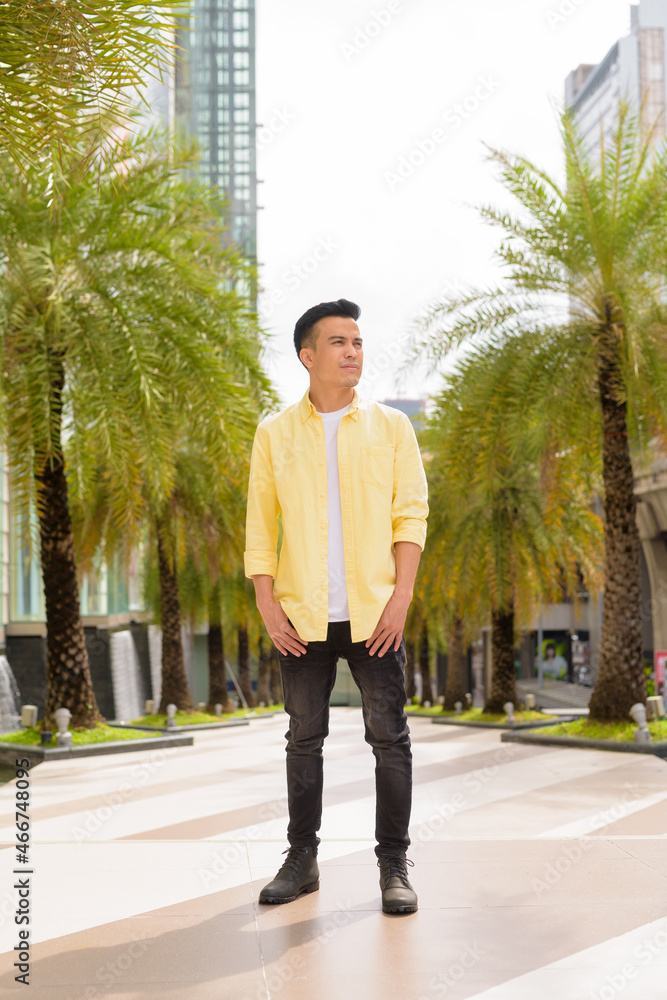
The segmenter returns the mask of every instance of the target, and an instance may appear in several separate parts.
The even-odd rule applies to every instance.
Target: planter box
[[[39,745],[26,745],[11,743],[0,743],[0,764],[13,767],[17,759],[28,757],[32,766],[45,761],[57,760],[141,751],[193,745],[193,736],[161,736],[154,738],[109,742],[69,748],[61,747],[46,747]]]
[[[527,733],[502,733],[501,742],[517,742],[535,745],[543,745],[561,747],[584,748],[616,752],[649,754],[667,759],[667,741],[657,741],[650,744],[639,744],[632,742],[620,742],[609,740],[600,740],[551,735],[543,736]]]
[[[556,718],[549,720],[520,721],[512,725],[500,722],[494,722],[466,720],[460,720],[455,717],[434,717],[431,722],[441,725],[450,725],[464,727],[495,729],[510,731],[526,729],[532,729],[555,725],[562,721],[573,721],[573,718],[560,715]]]
[[[106,723],[113,728],[126,729],[131,729],[166,734],[192,733],[199,731],[249,725],[249,721],[243,717],[238,719],[222,720],[220,722],[182,725],[169,728],[165,726],[156,726],[145,724],[136,724],[112,721]]]

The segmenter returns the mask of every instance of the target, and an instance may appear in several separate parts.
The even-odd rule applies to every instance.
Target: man
[[[288,857],[275,879],[261,890],[260,903],[284,903],[319,888],[317,853],[322,810],[323,744],[328,733],[329,705],[338,656],[346,659],[361,693],[366,738],[376,758],[376,847],[384,912],[408,913],[417,910],[417,897],[407,877],[412,778],[410,740],[405,711],[403,630],[426,532],[426,480],[413,428],[403,412],[360,398],[355,390],[363,369],[363,346],[357,322],[361,310],[352,302],[342,299],[312,307],[297,322],[293,336],[297,354],[309,374],[310,388],[299,402],[259,423],[252,452],[248,498],[245,573],[254,580],[258,608],[279,654],[286,711],[291,719],[287,733]],[[279,564],[277,557],[279,516],[283,532]]]

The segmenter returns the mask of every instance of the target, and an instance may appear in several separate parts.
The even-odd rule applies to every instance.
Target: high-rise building
[[[146,86],[147,118],[150,123],[167,124],[196,138],[201,149],[200,177],[221,190],[229,202],[229,240],[243,249],[249,257],[256,259],[257,183],[256,168],[255,33],[255,0],[191,0],[188,17],[178,17],[174,34],[177,50],[174,66],[164,73],[161,81],[151,79]]]
[[[615,42],[598,65],[582,64],[567,77],[565,85],[565,103],[574,113],[588,153],[594,158],[599,154],[601,131],[607,139],[612,134],[617,120],[619,100],[627,100],[636,112],[643,105],[643,123],[648,127],[658,122],[658,137],[665,136],[665,109],[667,102],[667,79],[665,71],[667,60],[667,0],[642,0],[631,7],[631,29],[629,34]]]

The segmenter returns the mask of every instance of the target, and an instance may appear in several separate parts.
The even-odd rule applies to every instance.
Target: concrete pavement
[[[249,727],[196,734],[195,747],[42,764],[31,772],[30,990],[15,982],[16,907],[14,783],[0,788],[0,995],[45,1000],[149,1000],[172,997],[193,1000],[375,1000],[398,997],[404,1000],[561,1000],[657,1000],[667,993],[667,763],[653,757],[500,743],[500,732],[433,726],[427,718],[412,718],[415,787],[410,858],[416,863],[410,875],[421,900],[418,913],[407,916],[382,915],[372,836],[374,821],[373,757],[364,742],[360,709],[336,708],[325,750],[325,804],[320,852],[321,890],[282,907],[259,907],[258,892],[280,866],[285,847],[284,715],[256,721]]]

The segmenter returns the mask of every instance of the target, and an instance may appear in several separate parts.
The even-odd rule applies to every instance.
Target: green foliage
[[[73,746],[85,746],[93,744],[140,739],[154,735],[143,730],[123,729],[117,729],[98,722],[93,728],[77,729],[71,730]],[[0,742],[5,743],[13,743],[25,745],[41,745],[41,731],[35,727],[30,727],[11,733],[0,735]],[[50,742],[45,745],[48,747],[54,747],[58,745],[54,734]]]
[[[644,669],[647,697],[655,696],[656,692],[656,688],[655,681],[653,677],[653,669],[651,665],[646,665],[645,663]]]
[[[567,171],[562,185],[526,158],[491,149],[489,159],[499,167],[501,183],[520,203],[517,216],[485,206],[481,216],[504,234],[497,253],[505,278],[496,288],[476,290],[446,300],[432,309],[413,345],[413,363],[436,364],[462,345],[506,359],[502,371],[506,405],[504,414],[512,432],[523,426],[529,441],[546,455],[567,453],[583,478],[600,476],[601,412],[597,377],[599,358],[610,323],[615,332],[613,346],[622,375],[618,396],[627,402],[631,437],[635,449],[644,449],[652,436],[667,429],[667,379],[666,320],[663,290],[667,225],[667,146],[655,147],[656,134],[642,129],[640,119],[621,103],[619,122],[612,138],[601,141],[599,164],[588,158],[572,117],[564,113],[560,124]]]
[[[445,710],[440,706],[435,706],[428,709],[421,708],[413,709],[405,709],[409,715],[417,715],[442,716],[466,722],[476,722],[501,723],[506,721],[506,715],[502,713],[487,712],[480,708],[473,708],[465,710],[458,714],[449,710]],[[514,717],[517,722],[545,720],[558,717],[534,710],[515,710]]]
[[[568,457],[552,453],[546,460],[532,442],[524,424],[508,419],[507,377],[517,362],[510,347],[486,346],[463,358],[447,378],[422,436],[427,461],[431,515],[424,569],[432,588],[470,623],[481,623],[490,612],[514,607],[521,621],[528,623],[539,601],[560,600],[565,590],[573,594],[579,589],[579,571],[583,569],[590,584],[599,583],[602,559],[602,523],[590,508],[590,484],[584,483]]]
[[[99,134],[98,146],[111,136],[114,125],[127,120],[131,110],[131,100],[150,77],[159,77],[168,62],[174,62],[175,48],[170,22],[174,13],[186,16],[190,4],[185,0],[146,0],[140,5],[131,0],[5,0],[0,6],[0,107],[0,146],[6,149],[20,168],[52,149],[56,158],[71,154],[83,132]]]
[[[552,735],[601,740],[608,740],[616,742],[634,742],[634,732],[637,727],[633,721],[621,722],[600,722],[586,718],[539,729],[539,735]],[[647,725],[653,740],[667,741],[667,720],[648,721]]]
[[[177,711],[175,715],[175,721],[178,726],[186,725],[214,723],[233,718],[244,717],[247,713],[243,708],[231,713],[224,714],[219,717],[213,714],[198,711],[190,713],[183,711]],[[167,718],[167,714],[150,714],[131,720],[130,723],[135,725],[166,726]]]
[[[223,247],[222,206],[215,193],[184,173],[195,154],[190,147],[172,150],[166,138],[150,135],[129,139],[115,147],[113,158],[101,165],[100,184],[75,158],[54,173],[48,163],[40,163],[22,177],[9,161],[0,162],[0,259],[4,272],[0,304],[3,335],[2,425],[9,453],[16,503],[25,509],[35,497],[34,468],[58,450],[49,404],[54,365],[65,365],[64,406],[70,492],[79,518],[79,537],[88,539],[91,552],[102,537],[137,542],[140,528],[155,507],[164,507],[174,495],[181,464],[197,449],[202,467],[219,471],[229,467],[239,483],[242,473],[235,456],[246,452],[258,415],[272,397],[259,363],[256,318],[234,286],[250,269],[237,252]]]

